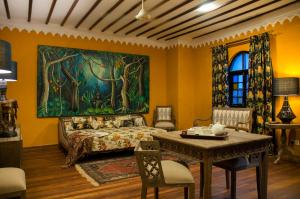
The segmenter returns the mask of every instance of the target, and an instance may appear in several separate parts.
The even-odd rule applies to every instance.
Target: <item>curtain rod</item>
[[[250,43],[250,38],[244,38],[246,39],[241,39],[236,41],[230,42],[225,44],[228,48],[237,46],[245,44]]]

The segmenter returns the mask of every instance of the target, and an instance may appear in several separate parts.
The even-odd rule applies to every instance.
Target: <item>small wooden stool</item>
[[[26,198],[26,184],[25,173],[22,169],[10,167],[6,167],[8,168],[0,168],[0,199],[2,199],[14,197],[19,197],[22,199]]]

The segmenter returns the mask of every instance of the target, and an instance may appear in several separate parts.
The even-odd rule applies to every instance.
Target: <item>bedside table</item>
[[[266,122],[265,125],[270,135],[272,132],[273,139],[273,143],[275,146],[275,151],[279,152],[278,153],[276,160],[275,159],[274,164],[280,163],[279,162],[283,154],[285,154],[290,158],[288,159],[292,159],[295,161],[299,162],[300,157],[295,156],[294,152],[291,147],[290,144],[292,133],[294,133],[296,129],[300,129],[300,123],[292,123],[288,124],[282,123],[270,123]],[[281,138],[276,138],[276,132],[275,134],[276,129],[281,129],[282,133],[281,134]],[[289,130],[289,139],[287,139],[286,130]],[[277,146],[277,139],[279,139],[279,146]]]
[[[22,137],[19,126],[16,128],[17,136],[14,137],[0,138],[0,167],[16,167],[20,168],[21,161],[22,141]]]

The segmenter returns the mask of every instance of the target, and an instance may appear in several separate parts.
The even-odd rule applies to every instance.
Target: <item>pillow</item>
[[[145,126],[144,119],[141,117],[136,117],[134,120],[134,126]]]
[[[114,127],[117,128],[121,128],[119,127],[123,126],[123,121],[118,119],[114,119],[116,120],[112,121]]]
[[[87,118],[85,127],[88,128],[95,129],[95,130],[100,128],[103,127],[103,121],[101,120],[97,121],[96,118],[89,116],[91,117]]]
[[[96,122],[98,123],[99,127],[99,128],[103,128],[105,124],[104,125],[104,121],[103,117],[96,117]]]
[[[123,116],[119,116],[115,117],[116,119],[123,120],[127,120],[132,119],[132,116],[130,115],[121,115]]]
[[[73,127],[75,130],[79,130],[87,128],[90,128],[88,124],[87,119],[83,117],[72,117]]]
[[[82,123],[86,122],[87,119],[83,117],[72,117],[73,124],[74,123]]]
[[[72,121],[65,121],[64,123],[65,129],[66,131],[70,131],[74,130]]]
[[[109,128],[113,128],[114,126],[113,121],[109,120],[108,120],[104,122],[104,127]]]
[[[134,123],[135,122],[131,119],[127,119],[129,120],[123,120],[123,125],[121,126],[126,127],[133,127]]]
[[[73,123],[73,127],[76,131],[77,130],[85,129],[85,123]]]

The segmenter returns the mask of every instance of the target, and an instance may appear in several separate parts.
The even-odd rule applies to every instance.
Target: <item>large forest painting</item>
[[[65,116],[88,115],[115,114],[140,113],[147,113],[149,109],[149,56],[88,50],[46,46],[38,46],[38,61],[37,94],[38,92],[37,101],[38,105],[37,114],[38,117],[52,117]]]

